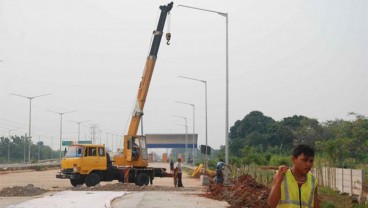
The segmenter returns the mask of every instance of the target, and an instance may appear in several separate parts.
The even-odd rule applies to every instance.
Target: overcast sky
[[[261,0],[221,0],[191,1],[175,1],[168,28],[172,34],[171,46],[167,46],[163,37],[145,108],[144,133],[185,133],[184,120],[171,115],[188,116],[188,131],[192,132],[192,107],[174,102],[179,101],[196,104],[195,128],[199,136],[199,144],[205,144],[205,102],[203,83],[177,78],[182,75],[208,81],[208,145],[217,148],[225,143],[225,39],[226,35],[225,18],[216,14],[176,6],[181,4],[229,13],[229,70],[230,76],[229,127],[252,111],[257,110],[276,120],[295,115],[302,115],[317,119],[321,122],[337,119],[351,119],[347,114],[352,111],[368,116],[368,2],[364,0],[310,0],[306,1],[284,0],[271,1]],[[81,138],[90,137],[89,125],[94,124],[106,132],[123,135],[127,130],[149,48],[152,32],[156,27],[160,11],[157,7],[170,2],[146,0],[137,1],[111,0],[0,0],[0,80],[0,136],[7,136],[10,129],[15,129],[12,134],[24,134],[28,132],[29,101],[24,98],[8,95],[12,93],[28,96],[34,96],[49,93],[53,95],[33,99],[32,104],[32,135],[35,142],[40,137],[48,145],[53,137],[53,148],[58,147],[60,116],[47,110],[62,112],[77,110],[63,116],[63,139],[76,141],[78,125],[68,120],[79,121],[91,120],[81,126]],[[114,136],[115,143],[122,137]],[[103,141],[107,136],[103,133]]]

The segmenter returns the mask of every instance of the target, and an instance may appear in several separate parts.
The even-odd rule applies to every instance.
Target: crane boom
[[[161,12],[157,28],[153,33],[154,37],[152,43],[149,55],[148,55],[143,73],[141,82],[140,83],[138,92],[136,105],[134,110],[132,116],[130,124],[127,135],[133,136],[137,135],[137,133],[141,118],[143,115],[143,111],[151,80],[159,48],[163,33],[164,26],[165,24],[166,18],[173,6],[173,1],[167,5],[160,6]]]
[[[123,150],[122,155],[115,155],[113,160],[115,165],[122,166],[130,166],[140,168],[144,168],[148,166],[148,154],[146,146],[145,138],[141,136],[137,136],[137,133],[141,119],[143,115],[143,111],[147,96],[152,76],[154,69],[161,40],[163,35],[163,31],[168,13],[170,12],[173,6],[173,2],[159,7],[161,12],[156,30],[153,33],[153,39],[148,57],[147,58],[142,77],[141,81],[139,85],[138,93],[136,102],[135,107],[133,111],[127,135],[124,136],[123,146]]]

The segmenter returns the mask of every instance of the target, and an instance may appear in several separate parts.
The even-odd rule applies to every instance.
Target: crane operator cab
[[[144,160],[148,160],[148,157],[146,145],[146,138],[143,136],[126,136],[126,138],[125,138],[127,143],[126,148],[127,146],[126,153],[126,157],[125,157],[127,161],[135,162]],[[124,156],[124,151],[123,154]]]
[[[137,161],[139,157],[140,147],[139,142],[137,138],[132,138],[129,142],[128,144],[130,145],[127,145],[133,147],[131,148],[132,150],[132,160],[133,160]]]

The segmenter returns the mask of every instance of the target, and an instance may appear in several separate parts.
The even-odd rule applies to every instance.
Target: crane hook
[[[167,46],[168,45],[170,45],[171,35],[171,33],[166,33]]]

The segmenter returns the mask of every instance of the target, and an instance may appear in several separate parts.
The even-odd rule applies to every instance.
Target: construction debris
[[[249,175],[243,175],[234,179],[229,179],[228,183],[227,185],[217,184],[213,182],[209,186],[205,195],[206,197],[222,201],[226,201],[230,204],[232,208],[266,208],[268,207],[267,203],[267,199],[269,195],[270,191],[268,188],[263,185],[258,183]]]

